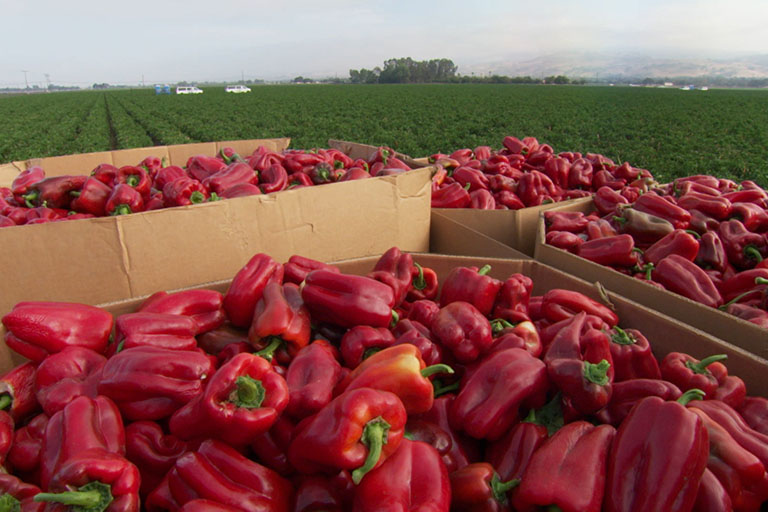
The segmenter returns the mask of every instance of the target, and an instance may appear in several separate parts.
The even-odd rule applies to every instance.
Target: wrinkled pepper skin
[[[662,361],[660,365],[662,377],[666,380],[675,384],[683,391],[696,388],[702,390],[707,398],[711,399],[720,383],[718,377],[727,375],[727,371],[720,361],[726,359],[726,355],[715,355],[699,360],[688,354],[677,352],[670,352]]]
[[[39,483],[40,458],[45,431],[50,417],[42,413],[33,418],[25,425],[16,429],[12,445],[7,458],[8,466],[12,468],[14,473],[21,475],[27,481],[34,483]]]
[[[655,193],[652,192],[641,195],[633,204],[633,208],[639,211],[664,219],[672,224],[675,229],[687,229],[690,223],[691,215],[687,210],[669,201]]]
[[[97,352],[86,348],[73,346],[47,357],[38,367],[36,374],[36,397],[46,415],[50,416],[62,409],[77,396],[85,396],[96,399],[98,382],[101,377],[101,370],[108,359]]]
[[[700,246],[699,241],[689,233],[683,230],[675,230],[649,247],[643,254],[643,261],[646,263],[658,264],[664,258],[671,254],[676,254],[691,261],[695,260],[699,252]]]
[[[443,307],[451,303],[459,301],[471,303],[484,316],[489,315],[492,311],[498,294],[502,287],[502,282],[487,275],[491,268],[489,264],[480,269],[476,267],[454,267],[444,280],[440,294],[440,306]]]
[[[202,437],[219,439],[235,446],[243,446],[249,444],[255,436],[268,430],[288,404],[289,396],[288,386],[283,378],[275,372],[271,363],[265,359],[254,354],[242,353],[235,356],[223,365],[209,378],[204,391],[176,411],[169,420],[170,432],[183,440],[191,440]]]
[[[285,411],[289,415],[297,419],[301,419],[316,413],[332,400],[334,393],[334,389],[342,375],[342,368],[336,357],[336,348],[326,340],[318,339],[300,350],[289,366],[285,377],[289,392],[289,402]]]
[[[519,483],[515,480],[503,482],[490,464],[485,462],[478,462],[466,466],[450,474],[451,496],[452,500],[451,507],[452,511],[483,512],[498,512],[509,511],[507,492]]]
[[[130,348],[150,346],[178,350],[193,350],[197,347],[195,335],[199,326],[192,317],[180,315],[140,311],[133,313],[128,313],[118,316],[115,323],[115,342],[110,344],[106,353],[110,357],[116,353]]]
[[[563,289],[554,288],[548,291],[544,294],[541,308],[545,318],[551,322],[557,322],[574,317],[580,312],[584,312],[590,315],[595,316],[603,320],[608,326],[613,327],[618,324],[618,317],[611,309],[579,292]]]
[[[516,273],[508,277],[502,284],[502,286],[497,295],[493,309],[493,318],[501,318],[512,323],[516,323],[530,320],[528,313],[528,305],[533,287],[533,282],[531,278],[522,274]]]
[[[146,509],[150,512],[177,510],[194,500],[203,498],[240,510],[289,512],[292,499],[293,490],[290,482],[273,471],[247,458],[225,443],[210,439],[203,442],[198,450],[188,452],[179,457],[160,485],[146,499]]]
[[[470,363],[478,359],[481,355],[489,350],[493,342],[491,325],[487,318],[470,303],[461,301],[457,301],[442,307],[432,323],[431,330],[437,341],[461,363]]]
[[[220,194],[225,190],[237,184],[246,183],[254,184],[258,181],[259,175],[248,164],[241,162],[233,162],[223,169],[205,178],[202,183],[207,189],[216,194]]]
[[[544,506],[555,505],[564,512],[600,512],[604,493],[608,454],[617,429],[609,425],[595,426],[585,421],[574,421],[563,426],[535,452],[521,480],[520,487],[516,494],[515,503]]]
[[[666,401],[678,400],[683,392],[673,383],[660,379],[635,378],[613,383],[611,398],[607,406],[596,413],[596,418],[601,422],[618,427],[627,416],[636,403],[649,396],[657,396]]]
[[[407,253],[403,253],[398,247],[392,247],[381,256],[368,276],[387,285],[392,288],[395,300],[394,305],[397,306],[405,299],[411,287],[412,281],[412,274],[414,266],[412,256]]]
[[[620,234],[614,236],[592,239],[587,241],[580,245],[578,252],[579,256],[595,263],[602,265],[630,267],[636,265],[639,259],[638,253],[635,249],[635,240],[630,234]]]
[[[52,208],[69,209],[73,196],[71,192],[80,190],[87,179],[87,176],[79,175],[65,175],[61,176],[48,177],[29,185],[27,193],[21,196],[24,204],[30,208],[41,206]]]
[[[15,422],[20,422],[24,420],[40,408],[36,398],[36,365],[30,361],[16,366],[4,374],[0,378],[0,402],[2,405],[1,409],[6,410],[11,416]]]
[[[468,207],[471,201],[470,195],[466,188],[456,182],[444,185],[432,191],[431,198],[431,208],[464,208]]]
[[[315,270],[306,277],[302,291],[302,298],[310,311],[313,320],[332,323],[341,327],[353,327],[357,325],[366,325],[374,327],[387,327],[392,323],[396,323],[397,317],[393,310],[395,303],[394,291],[387,285],[369,277],[337,273],[325,270]]]
[[[6,507],[3,509],[8,511],[29,512],[42,512],[45,508],[45,503],[34,502],[34,496],[41,492],[40,488],[30,483],[26,482],[11,474],[4,473],[0,473],[0,507]]]
[[[706,270],[711,269],[717,270],[721,272],[724,271],[728,263],[728,261],[724,246],[716,231],[708,231],[701,235],[699,249],[694,260],[697,265]]]
[[[282,265],[265,253],[258,253],[249,260],[244,267],[239,270],[233,279],[223,299],[223,307],[230,322],[238,327],[249,328],[252,322],[254,311],[257,303],[261,297],[264,289],[268,283],[273,281],[282,283],[284,271]]]
[[[451,503],[451,488],[448,473],[437,451],[427,443],[403,439],[398,449],[381,465],[367,474],[355,489],[353,509],[360,512],[385,510],[395,512],[421,511],[426,512],[449,512]]]
[[[198,325],[195,336],[220,327],[225,322],[226,318],[223,308],[223,296],[219,291],[203,289],[196,289],[169,293],[163,291],[153,294],[140,305],[136,312],[161,313],[192,317]]]
[[[614,216],[613,220],[619,223],[620,227],[620,232],[631,235],[637,243],[646,244],[650,244],[654,243],[670,233],[676,228],[672,223],[665,219],[639,210],[631,207],[625,207],[620,210],[620,215]]]
[[[136,189],[125,183],[118,183],[112,190],[105,205],[105,211],[107,215],[115,216],[122,215],[144,211],[144,200],[141,195]]]
[[[734,510],[730,496],[722,484],[717,478],[709,469],[705,469],[701,479],[697,496],[696,501],[693,508],[693,512],[730,512]]]
[[[752,268],[768,255],[768,242],[761,234],[749,232],[742,222],[736,219],[732,219],[721,223],[718,229],[718,234],[723,243],[729,262],[738,269],[746,270]]]
[[[607,512],[647,512],[651,511],[666,512],[691,511],[694,505],[701,477],[705,470],[709,453],[709,441],[707,432],[700,418],[678,402],[667,402],[658,397],[648,397],[638,403],[619,427],[609,455],[603,508]]]
[[[309,343],[311,334],[311,321],[309,312],[303,302],[298,285],[291,283],[281,284],[275,281],[271,281],[265,285],[261,298],[256,304],[251,325],[248,334],[248,339],[259,355],[269,360],[277,353],[279,360],[290,360],[304,347]]]
[[[38,363],[50,354],[58,352],[69,346],[80,346],[102,353],[106,349],[113,323],[113,316],[105,310],[87,304],[59,302],[20,302],[1,319],[7,331],[4,339],[8,347],[31,360]]]
[[[688,259],[672,254],[661,260],[652,273],[653,279],[661,284],[667,289],[695,301],[711,307],[717,307],[723,304],[723,299],[709,276],[699,267]]]
[[[112,188],[94,177],[88,177],[79,191],[73,192],[74,198],[69,206],[73,211],[81,213],[88,213],[97,216],[106,216],[106,203],[112,192]]]
[[[284,281],[293,283],[299,285],[303,283],[306,277],[311,271],[321,269],[328,270],[332,272],[340,272],[337,267],[312,259],[297,255],[292,255],[287,262],[283,265],[284,271]]]
[[[543,405],[549,385],[546,365],[523,349],[511,348],[494,353],[480,362],[477,368],[465,382],[453,403],[450,412],[450,424],[454,429],[464,431],[473,438],[493,441],[502,437],[519,418],[519,409],[524,408],[533,408]]]
[[[354,369],[365,359],[378,351],[394,345],[396,340],[392,331],[386,328],[380,327],[361,326],[351,327],[343,336],[340,343],[339,349],[342,360],[347,368]],[[399,325],[405,320],[402,320],[397,324]]]
[[[550,436],[545,426],[527,421],[521,421],[514,426],[504,437],[488,445],[486,451],[486,459],[497,471],[501,480],[506,481],[515,479],[520,480],[531,461],[533,455]],[[513,496],[519,491],[518,487],[509,492]]]
[[[545,242],[547,244],[574,254],[577,254],[581,246],[586,241],[581,236],[565,231],[548,231],[546,235]]]
[[[298,426],[291,442],[288,453],[291,464],[302,474],[333,473],[343,469],[352,471],[355,482],[359,483],[368,472],[382,463],[396,451],[403,437],[406,420],[405,408],[399,398],[393,393],[367,388],[356,388],[340,394],[316,414]]]
[[[763,397],[751,396],[747,396],[738,409],[738,411],[747,424],[753,429],[765,435],[768,435],[768,399]]]
[[[209,192],[201,182],[189,177],[183,176],[167,183],[162,189],[163,199],[165,207],[173,207],[204,203],[209,199]]]
[[[214,366],[210,357],[200,351],[183,351],[146,346],[126,349],[109,358],[102,371],[102,378],[98,386],[98,392],[111,398],[117,403],[124,418],[128,420],[159,420],[167,417],[203,391],[206,381],[214,372]]]
[[[172,434],[166,434],[158,423],[151,421],[137,421],[129,424],[125,427],[126,443],[126,458],[132,462],[140,471],[141,477],[140,493],[144,499],[155,488],[160,484],[166,474],[173,466],[177,458],[188,450],[188,444]]]

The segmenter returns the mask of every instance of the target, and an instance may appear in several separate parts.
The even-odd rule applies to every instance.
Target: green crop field
[[[309,85],[255,86],[250,94],[225,94],[223,88],[206,87],[203,95],[156,96],[150,89],[69,92],[31,95],[0,96],[0,162],[74,153],[206,141],[282,137],[291,137],[293,148],[325,147],[329,138],[389,146],[415,157],[480,145],[500,148],[504,135],[532,136],[560,151],[594,152],[650,170],[660,180],[702,172],[739,180],[752,179],[768,186],[768,90],[691,90],[647,88],[462,84],[458,85]]]

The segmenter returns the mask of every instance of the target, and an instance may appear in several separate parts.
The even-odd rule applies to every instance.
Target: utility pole
[[[243,84],[245,83],[244,76],[244,72],[245,71],[241,70],[241,83]]]
[[[47,73],[44,74],[47,84],[47,91],[50,92],[50,88],[51,84],[50,75]]]
[[[25,77],[25,88],[28,89],[29,89],[29,86],[27,78],[27,73],[30,71],[26,70],[21,70]]]

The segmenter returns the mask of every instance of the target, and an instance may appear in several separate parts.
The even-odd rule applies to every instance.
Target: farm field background
[[[205,87],[204,95],[155,95],[152,89],[65,92],[48,94],[0,96],[0,162],[77,153],[207,141],[281,137],[291,137],[291,148],[326,147],[329,138],[388,146],[415,157],[481,145],[500,148],[504,135],[533,136],[559,151],[599,152],[614,160],[649,169],[661,182],[683,175],[706,173],[738,180],[752,179],[768,187],[768,90],[735,90],[683,91],[676,88],[589,87],[468,84],[423,85],[279,85],[253,86],[252,94],[226,94],[223,87]]]

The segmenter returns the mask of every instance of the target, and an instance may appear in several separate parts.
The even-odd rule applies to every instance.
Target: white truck
[[[225,92],[230,93],[245,93],[252,92],[250,88],[244,85],[229,85],[225,88]]]

